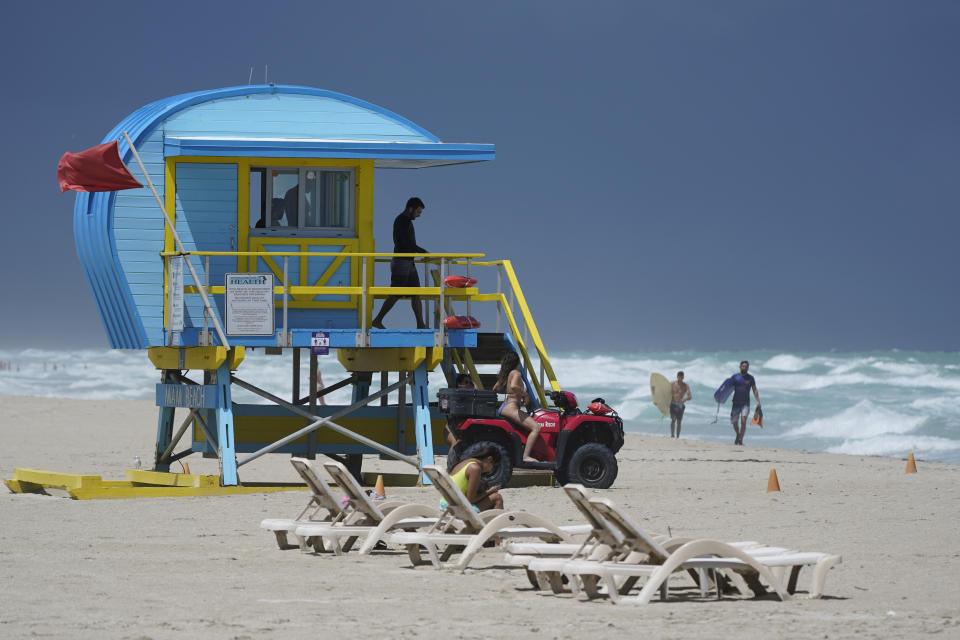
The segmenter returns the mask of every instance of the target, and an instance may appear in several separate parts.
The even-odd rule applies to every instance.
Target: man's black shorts
[[[679,402],[671,401],[670,406],[670,414],[671,418],[682,419],[685,409],[685,404]]]
[[[421,286],[418,274],[414,260],[410,258],[393,258],[391,261],[391,287],[419,287]]]

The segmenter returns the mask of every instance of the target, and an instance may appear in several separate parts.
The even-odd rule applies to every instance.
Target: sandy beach
[[[607,638],[612,637],[865,638],[960,637],[960,537],[960,466],[918,460],[919,473],[906,475],[904,460],[752,448],[748,431],[746,447],[630,434],[619,456],[620,474],[612,490],[597,492],[621,505],[651,532],[726,540],[754,540],[804,550],[842,554],[843,563],[831,571],[821,600],[725,597],[721,600],[686,597],[639,607],[535,593],[521,570],[503,568],[499,550],[486,550],[465,574],[411,566],[405,552],[386,551],[367,556],[310,555],[277,549],[272,534],[258,529],[261,518],[294,516],[308,499],[305,491],[237,496],[76,501],[58,497],[4,493],[0,499],[0,564],[3,576],[0,633],[3,637],[142,638],[473,637]],[[0,395],[0,475],[9,479],[16,467],[102,475],[104,479],[121,479],[136,455],[151,463],[157,410],[146,402],[60,400]],[[577,523],[576,511],[558,488],[535,487],[503,490],[507,507],[526,509],[561,524]],[[241,480],[297,480],[285,456],[272,454],[241,469]],[[387,488],[389,498],[435,503],[439,497],[432,488]],[[192,472],[215,473],[216,461],[192,458]],[[777,470],[782,492],[766,493],[769,469]],[[371,456],[364,470],[398,469]],[[806,591],[808,575],[801,575],[800,590]]]

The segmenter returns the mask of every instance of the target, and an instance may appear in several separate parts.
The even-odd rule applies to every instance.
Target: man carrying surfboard
[[[756,399],[758,408],[760,403],[756,382],[753,376],[748,373],[749,362],[745,360],[740,362],[740,372],[728,379],[721,388],[729,382],[733,388],[733,407],[731,413],[731,422],[736,435],[735,444],[742,445],[747,423],[750,413],[750,394],[751,388]]]
[[[676,438],[680,437],[681,424],[685,408],[685,402],[693,399],[688,385],[684,381],[684,371],[679,371],[675,380],[671,382],[671,389],[672,397],[670,405],[671,431],[671,437],[674,437],[674,427],[676,427]]]

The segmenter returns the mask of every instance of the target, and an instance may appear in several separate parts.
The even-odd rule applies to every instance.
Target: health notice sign
[[[227,335],[250,336],[274,335],[275,331],[274,287],[272,274],[245,273],[226,273],[225,277],[226,303],[226,331]]]
[[[316,332],[312,332],[311,341],[311,355],[328,355],[329,351],[329,332],[318,331]]]

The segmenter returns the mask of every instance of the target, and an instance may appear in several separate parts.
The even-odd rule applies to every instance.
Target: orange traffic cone
[[[917,471],[916,465],[913,453],[910,453],[907,462],[905,473],[909,474],[910,473],[916,473]]]
[[[377,493],[381,496],[385,497],[385,490],[384,483],[382,475],[378,475],[375,485],[374,489],[376,493]]]
[[[769,476],[768,483],[767,492],[778,492],[781,490],[779,484],[777,475],[775,469],[771,468]]]

